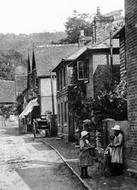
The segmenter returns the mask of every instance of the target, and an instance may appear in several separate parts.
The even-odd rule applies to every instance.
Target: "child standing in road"
[[[81,132],[80,145],[80,156],[79,156],[81,171],[81,177],[83,178],[87,178],[89,177],[88,172],[88,168],[89,166],[93,165],[93,151],[92,151],[94,147],[90,145],[92,144],[89,143],[88,137],[89,133],[88,132],[84,130],[84,131]]]

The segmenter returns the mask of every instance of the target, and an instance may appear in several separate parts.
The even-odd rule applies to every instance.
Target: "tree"
[[[66,22],[65,25],[67,37],[61,40],[60,39],[60,43],[77,43],[79,38],[80,32],[80,30],[84,30],[85,36],[92,36],[92,27],[91,16],[89,14],[85,13],[79,13],[75,10],[74,9],[72,17],[69,17]]]
[[[14,80],[15,69],[18,64],[22,62],[22,64],[26,64],[25,63],[26,60],[23,60],[23,58],[22,54],[16,51],[16,50],[11,49],[7,51],[0,52],[0,79],[13,80]]]

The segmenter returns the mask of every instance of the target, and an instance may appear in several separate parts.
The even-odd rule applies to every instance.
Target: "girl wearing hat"
[[[88,140],[88,136],[89,134],[88,132],[84,130],[84,131],[81,132],[80,145],[80,152],[81,150],[79,158],[80,162],[81,172],[81,176],[82,178],[86,178],[89,177],[88,174],[88,166],[94,165],[93,164],[93,155],[91,149],[93,149],[93,148],[90,144]]]
[[[112,170],[112,174],[117,175],[117,174],[121,174],[122,173],[123,165],[123,135],[120,129],[120,126],[118,125],[116,125],[111,129],[114,130],[114,134],[115,136],[113,142],[112,149],[111,158]]]

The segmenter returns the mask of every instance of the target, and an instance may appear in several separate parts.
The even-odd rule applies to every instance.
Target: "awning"
[[[27,105],[25,109],[23,111],[19,116],[19,118],[22,118],[26,116],[32,111],[34,107],[39,105],[37,101],[37,97],[36,99],[31,100]]]

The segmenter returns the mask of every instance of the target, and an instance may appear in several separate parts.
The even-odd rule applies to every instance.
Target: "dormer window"
[[[77,72],[78,80],[88,80],[88,64],[89,64],[88,60],[81,60],[83,61],[78,61],[77,64]]]

